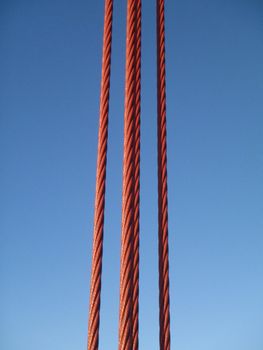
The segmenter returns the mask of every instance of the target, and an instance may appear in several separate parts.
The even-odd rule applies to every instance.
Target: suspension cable
[[[90,294],[90,300],[88,332],[88,341],[87,350],[98,350],[99,342],[100,301],[101,289],[102,260],[103,250],[104,213],[105,205],[106,166],[107,160],[108,123],[110,84],[111,50],[112,42],[112,28],[113,6],[113,0],[105,0],[104,19],[103,49],[102,62],[101,92],[100,95],[100,111],[99,124],[97,165],[95,203],[94,221],[93,242],[92,265],[91,271]]]
[[[134,232],[134,187],[135,149],[134,145],[135,133],[135,64],[136,22],[136,0],[127,0],[127,17],[126,40],[126,66],[125,89],[124,135],[124,147],[123,170],[123,183],[122,206],[122,226],[121,259],[120,282],[120,300],[119,323],[119,350],[131,350],[133,341],[133,276],[133,254]]]
[[[119,346],[119,350],[138,350],[139,268],[139,212],[140,190],[140,101],[141,79],[141,0],[127,0],[126,65],[125,92],[124,139],[123,180],[122,219],[122,238],[120,284]],[[98,350],[102,261],[106,171],[109,103],[110,75],[112,28],[113,0],[105,0],[104,32],[101,89],[97,169],[94,224],[93,250],[90,295],[90,304],[88,334],[88,350]],[[165,49],[164,0],[157,0],[157,92],[158,114],[157,122],[158,138],[158,192],[159,260],[159,311],[160,333],[160,350],[170,350],[170,322],[169,299],[169,270],[168,247],[168,216],[167,181],[166,114]]]
[[[135,113],[134,138],[134,214],[134,226],[133,249],[133,276],[132,313],[132,327],[133,337],[132,350],[138,350],[139,342],[139,301],[139,234],[140,226],[139,228],[140,210],[139,211],[140,203],[140,123],[141,101],[141,0],[136,0],[136,20],[135,29],[136,33],[135,54],[134,53],[135,59]]]
[[[169,267],[168,244],[168,203],[167,180],[167,163],[166,118],[166,92],[165,69],[165,15],[164,0],[156,0],[157,10],[157,105],[158,115],[157,119],[158,149],[158,219],[159,253],[159,315],[160,331],[159,336],[160,346],[160,350],[170,350],[170,328],[169,283]]]

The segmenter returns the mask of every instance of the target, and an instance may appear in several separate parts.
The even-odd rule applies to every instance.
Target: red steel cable
[[[138,350],[139,340],[138,335],[139,317],[139,223],[140,187],[140,121],[141,99],[141,0],[136,0],[136,23],[135,28],[136,32],[135,55],[135,113],[134,136],[134,211],[134,226],[133,249],[133,293],[132,302],[133,314],[132,319],[133,337],[132,350]]]
[[[158,116],[157,120],[158,140],[158,225],[159,247],[159,313],[160,331],[159,336],[160,346],[160,350],[170,350],[170,327],[169,292],[169,267],[168,244],[168,208],[167,175],[167,156],[166,133],[166,92],[165,69],[165,27],[164,0],[157,0],[156,4],[157,6],[157,92]]]
[[[136,20],[136,0],[127,0],[127,18],[126,41],[126,66],[125,89],[125,102],[124,125],[124,147],[123,170],[123,183],[122,206],[122,232],[121,255],[120,288],[119,333],[119,350],[131,350],[133,341],[133,261],[134,222],[134,164],[135,166],[134,155],[135,149],[134,144],[135,104],[135,64]]]
[[[102,260],[103,250],[104,211],[105,205],[105,191],[106,173],[107,151],[108,127],[109,96],[110,90],[110,77],[111,57],[112,35],[113,0],[105,0],[103,48],[102,67],[101,89],[100,100],[100,117],[99,124],[98,147],[97,169],[96,182],[95,206],[94,221],[93,244],[92,269],[91,271],[90,294],[89,324],[88,325],[88,341],[87,350],[98,350],[99,338],[100,303],[101,287]]]

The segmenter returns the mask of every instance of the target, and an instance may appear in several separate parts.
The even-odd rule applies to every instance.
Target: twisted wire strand
[[[140,123],[141,101],[141,0],[136,0],[136,13],[135,36],[136,40],[134,58],[135,56],[135,73],[134,71],[135,87],[134,91],[135,109],[134,134],[134,220],[133,253],[133,275],[132,308],[132,335],[133,339],[132,346],[132,350],[138,350],[139,342],[139,291],[139,238],[140,196]]]
[[[134,67],[135,63],[134,53],[135,49],[136,0],[127,0],[127,18],[126,41],[126,66],[125,89],[125,102],[124,125],[124,147],[123,170],[123,184],[122,207],[122,233],[121,256],[120,287],[120,300],[119,323],[119,350],[131,350],[133,341],[132,336],[132,322],[133,302],[132,298],[133,294],[133,253],[134,219],[134,144],[135,94],[135,81],[134,77],[135,71]]]
[[[164,0],[157,0],[157,76],[157,93],[158,115],[157,129],[158,137],[158,210],[159,262],[159,313],[160,331],[159,336],[160,346],[160,350],[170,350],[170,322],[169,289],[169,263],[168,240],[168,208],[167,175],[167,153],[166,130],[166,92],[165,69],[165,15]]]
[[[108,128],[109,97],[110,91],[110,77],[111,57],[112,35],[113,0],[105,0],[104,17],[103,51],[102,58],[102,73],[101,82],[100,105],[99,130],[98,137],[98,152],[97,161],[96,184],[94,220],[93,241],[92,266],[91,271],[90,294],[89,322],[88,325],[88,339],[87,350],[98,350],[99,342],[100,301],[101,289],[102,260],[103,250],[104,213],[105,203],[105,192],[106,174],[107,152]]]

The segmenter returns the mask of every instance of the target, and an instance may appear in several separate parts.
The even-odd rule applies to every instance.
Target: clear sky
[[[1,236],[0,247],[1,288],[0,297],[0,349],[7,350],[84,350],[86,343],[96,158],[103,21],[103,0],[54,0],[38,1],[0,0],[0,166],[1,170],[0,223]],[[263,115],[263,2],[259,0],[166,0],[168,157],[172,350],[259,350],[263,349]],[[140,350],[158,350],[157,200],[156,137],[156,86],[155,3],[150,0],[143,0],[142,112],[140,311]],[[108,164],[100,350],[117,350],[121,205],[126,1],[115,0]]]

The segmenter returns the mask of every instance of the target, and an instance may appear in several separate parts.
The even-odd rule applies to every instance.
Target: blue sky
[[[93,215],[103,20],[103,1],[61,0],[32,1],[2,0],[0,4],[0,161],[1,171],[0,228],[1,232],[0,257],[1,290],[0,342],[2,350],[85,350],[86,342]],[[263,3],[259,0],[166,0],[168,158],[172,350],[263,350],[262,324],[263,320],[263,118]],[[157,203],[155,6],[154,1],[143,0],[142,125],[141,198],[140,349],[158,349]],[[116,0],[114,6],[114,22],[107,187],[100,349],[113,350],[117,348],[123,126],[125,33],[126,2]]]

